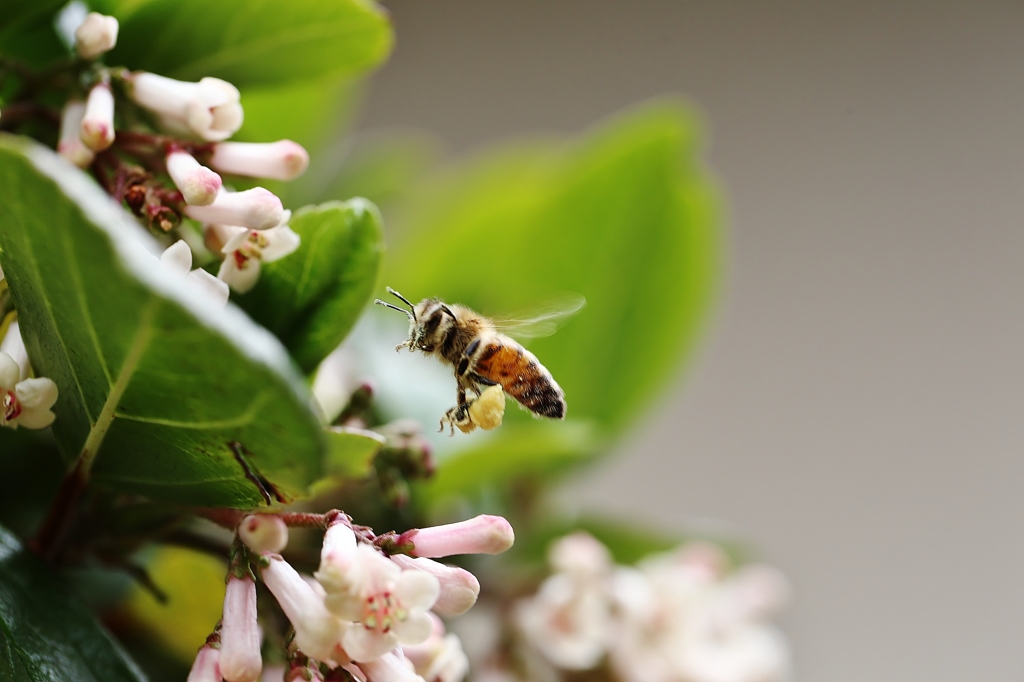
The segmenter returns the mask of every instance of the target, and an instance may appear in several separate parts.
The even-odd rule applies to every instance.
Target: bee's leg
[[[469,406],[479,397],[479,393],[474,387],[465,385],[460,378],[457,390],[457,405],[447,411],[440,421],[440,427],[439,432],[443,432],[445,426],[449,427],[450,435],[454,435],[454,428],[458,427],[461,431],[466,432],[473,430],[474,426],[469,415]]]

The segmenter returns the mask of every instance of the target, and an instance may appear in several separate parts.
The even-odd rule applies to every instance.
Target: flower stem
[[[44,560],[50,562],[56,558],[88,483],[88,475],[84,458],[78,458],[73,466],[65,475],[55,496],[54,501],[35,536],[30,542],[30,549]]]

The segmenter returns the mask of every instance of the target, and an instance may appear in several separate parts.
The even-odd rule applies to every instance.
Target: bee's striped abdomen
[[[566,410],[564,394],[545,367],[541,365],[535,356],[513,340],[502,335],[498,335],[477,347],[471,361],[471,371],[487,380],[499,383],[507,393],[528,409],[541,416],[558,419],[564,418]]]

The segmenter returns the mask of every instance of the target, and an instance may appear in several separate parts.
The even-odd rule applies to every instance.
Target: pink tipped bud
[[[200,649],[191,668],[186,682],[222,682],[222,676],[220,672],[219,663],[220,651],[207,644]]]
[[[471,519],[456,523],[407,531],[400,536],[398,544],[412,543],[414,548],[409,554],[416,557],[442,557],[463,554],[499,554],[510,548],[514,542],[514,532],[507,520],[500,516],[480,515]]]
[[[187,205],[206,206],[212,204],[216,199],[222,187],[222,179],[216,172],[203,166],[190,154],[184,151],[176,150],[168,154],[166,158],[167,171],[175,185],[179,189]]]
[[[92,88],[88,97],[80,131],[81,140],[88,147],[94,151],[102,151],[110,147],[115,138],[114,125],[114,97],[108,84],[100,83]]]
[[[321,596],[286,562],[278,555],[262,555],[267,564],[261,568],[261,576],[264,583],[276,599],[295,630],[295,644],[301,651],[318,660],[325,661],[335,659],[345,625],[328,611]]]
[[[281,180],[291,180],[303,174],[308,167],[309,155],[301,145],[289,140],[281,140],[271,143],[223,142],[215,145],[209,162],[211,166],[224,173]]]
[[[240,579],[230,575],[226,586],[221,631],[221,646],[219,662],[221,676],[228,682],[254,682],[259,678],[262,668],[262,660],[260,650],[260,631],[257,619],[256,587],[254,581],[248,577]]]
[[[440,593],[432,609],[437,614],[448,617],[459,615],[466,612],[476,603],[480,589],[479,583],[473,574],[461,568],[450,566],[425,558],[415,558],[403,555],[396,555],[390,558],[404,570],[415,569],[423,571],[435,576],[440,583]]]
[[[288,543],[288,529],[286,524],[279,516],[272,514],[257,514],[246,516],[240,523],[237,530],[239,537],[246,546],[258,553],[280,553]]]
[[[60,155],[78,167],[86,169],[94,160],[94,152],[83,143],[81,136],[81,131],[86,107],[84,102],[76,100],[70,100],[63,109],[57,150]]]
[[[281,225],[290,218],[290,211],[285,210],[280,199],[270,191],[259,186],[242,192],[231,192],[221,191],[213,203],[207,206],[187,206],[184,211],[189,217],[202,222],[241,226],[256,230],[267,230]]]
[[[112,49],[116,43],[119,25],[116,18],[100,14],[96,12],[89,12],[82,24],[75,30],[75,48],[80,57],[87,60],[91,60]]]

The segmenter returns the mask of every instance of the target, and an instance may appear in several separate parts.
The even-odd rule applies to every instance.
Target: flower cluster
[[[57,386],[51,379],[42,377],[34,378],[29,376],[30,367],[26,350],[20,334],[17,322],[12,322],[0,344],[0,426],[16,429],[19,425],[31,429],[42,429],[47,427],[54,421],[55,416],[51,409],[57,400],[58,394]],[[0,271],[0,281],[4,274]]]
[[[210,77],[187,83],[151,73],[96,67],[90,72],[92,83],[84,97],[72,97],[63,109],[57,152],[78,167],[90,169],[105,188],[157,231],[172,232],[186,217],[203,224],[206,244],[223,259],[217,277],[239,293],[251,290],[258,279],[261,263],[279,259],[298,249],[299,237],[288,225],[291,214],[276,195],[261,186],[235,192],[227,188],[221,174],[290,181],[305,172],[309,159],[305,149],[288,139],[266,144],[227,141],[242,125],[244,114],[238,89],[224,80]],[[115,46],[119,23],[112,17],[90,12],[75,33],[76,50],[83,60],[96,60]],[[152,123],[153,129],[118,129],[116,113],[123,107],[141,109]]]
[[[604,545],[583,532],[564,537],[552,546],[549,557],[552,571],[534,594],[517,602],[513,608],[516,631],[522,645],[519,666],[510,671],[506,658],[493,656],[489,670],[480,679],[522,680],[565,679],[626,680],[633,682],[779,682],[789,679],[789,656],[784,638],[770,619],[786,600],[787,584],[779,572],[765,565],[750,565],[730,571],[728,560],[717,546],[692,542],[665,554],[650,557],[635,566],[616,565]]]
[[[476,602],[480,584],[470,572],[432,560],[454,554],[503,552],[513,544],[513,532],[506,519],[484,515],[464,522],[375,537],[365,528],[353,526],[340,511],[325,514],[326,525],[318,570],[312,576],[302,575],[279,554],[287,545],[287,527],[281,515],[255,515],[244,518],[236,531],[240,541],[228,575],[222,621],[200,650],[193,665],[188,682],[253,682],[262,675],[261,636],[256,607],[256,575],[270,592],[293,628],[284,680],[353,679],[365,682],[459,682],[469,668],[458,637],[447,633],[439,617],[463,614]]]

